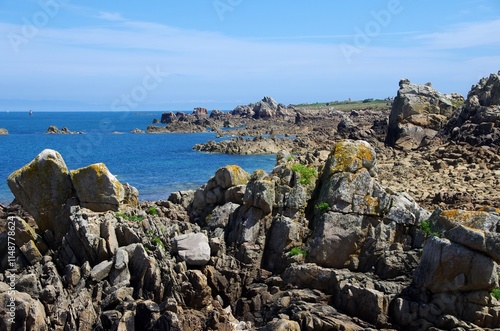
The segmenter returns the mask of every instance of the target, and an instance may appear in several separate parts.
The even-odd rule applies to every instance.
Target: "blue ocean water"
[[[245,156],[203,153],[192,150],[193,145],[215,139],[215,133],[163,134],[131,134],[130,131],[136,128],[145,130],[154,118],[161,118],[161,112],[34,112],[32,116],[25,112],[0,112],[0,128],[6,128],[10,135],[0,136],[0,203],[6,205],[14,199],[6,183],[8,175],[31,161],[43,150],[47,148],[54,149],[61,154],[70,170],[75,169],[99,162],[105,163],[109,170],[122,182],[128,182],[139,190],[139,200],[150,200],[167,199],[171,192],[188,189],[194,189],[207,182],[219,167],[231,164],[238,165],[250,173],[258,169],[271,170],[275,163],[275,155],[265,155]],[[60,129],[65,126],[72,131],[81,131],[85,134],[67,135],[50,135],[44,133],[50,125],[55,125]]]

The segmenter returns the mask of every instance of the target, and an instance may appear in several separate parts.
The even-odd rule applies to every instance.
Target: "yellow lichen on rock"
[[[362,168],[367,168],[369,171],[375,164],[376,158],[376,154],[373,148],[368,143],[363,141],[344,140],[339,142],[335,145],[334,149],[330,155],[331,160],[330,167],[330,173],[332,174],[338,172],[355,172]]]
[[[453,209],[455,210],[450,210],[441,212],[440,217],[444,218],[451,225],[457,225],[459,224],[469,228],[484,230],[488,230],[489,225],[488,222],[489,213],[484,211],[468,211]]]

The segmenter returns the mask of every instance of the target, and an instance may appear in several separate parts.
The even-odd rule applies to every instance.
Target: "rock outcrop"
[[[4,128],[0,128],[0,135],[7,135],[9,134],[8,130]]]
[[[464,98],[458,94],[442,94],[437,91],[429,84],[421,85],[413,84],[407,79],[402,79],[399,83],[400,88],[394,101],[389,119],[388,129],[385,144],[393,147],[397,146],[406,150],[417,148],[425,137],[433,138],[444,126],[455,110],[463,104]]]
[[[260,119],[268,119],[280,116],[295,116],[295,112],[293,112],[288,109],[283,104],[279,104],[271,97],[264,97],[262,100],[254,104],[250,104],[245,106],[241,105],[236,107],[231,113],[233,115],[249,118]]]
[[[8,185],[14,195],[19,202],[35,219],[39,228],[43,232],[48,231],[52,231],[56,241],[60,241],[65,232],[68,230],[68,224],[60,218],[64,218],[64,206],[73,204],[74,193],[70,173],[61,155],[57,151],[46,149],[39,154],[34,160],[20,169],[12,173],[7,180]]]
[[[117,211],[124,205],[138,205],[137,201],[138,191],[127,184],[123,185],[109,171],[103,163],[98,163],[86,167],[71,171],[71,180],[81,206],[97,212],[110,210]]]
[[[52,243],[59,243],[64,235],[68,230],[69,225],[67,221],[70,208],[80,203],[84,206],[95,211],[117,210],[127,205],[135,207],[138,203],[138,191],[126,183],[122,185],[107,169],[102,163],[69,172],[61,154],[53,150],[45,149],[35,159],[22,168],[12,173],[7,180],[8,185],[17,200],[34,218],[39,229],[47,236],[51,236],[53,240],[48,241]]]
[[[475,146],[486,145],[491,145],[500,146],[500,72],[496,74],[491,74],[489,77],[481,79],[478,84],[472,87],[463,106],[455,111],[444,129],[445,134],[449,134],[452,140],[463,141]]]
[[[48,134],[82,134],[82,132],[72,131],[70,131],[67,127],[63,127],[63,128],[59,130],[56,126],[49,126],[45,133]]]
[[[9,259],[2,258],[0,266],[0,303],[15,301],[15,327],[48,330],[279,330],[454,329],[497,328],[500,323],[500,302],[495,296],[499,287],[500,210],[488,207],[475,211],[451,210],[430,212],[420,207],[409,194],[394,192],[379,183],[379,154],[374,146],[359,140],[340,140],[330,150],[298,156],[279,151],[275,168],[269,173],[259,170],[251,174],[236,166],[221,167],[200,189],[173,193],[167,201],[132,203],[126,206],[114,178],[101,163],[71,172],[62,165],[62,158],[55,151],[44,151],[37,161],[12,175],[12,179],[24,176],[35,184],[52,171],[62,175],[69,184],[69,201],[65,205],[65,213],[56,213],[65,226],[60,242],[51,242],[50,229],[43,231],[21,213],[2,207],[0,217],[15,223],[15,268],[9,268]],[[7,251],[8,237],[6,231],[0,235],[0,250]],[[16,281],[16,291],[9,292],[12,276]],[[0,327],[11,327],[6,318]],[[56,198],[44,191],[41,196]],[[4,318],[10,311],[0,311]]]

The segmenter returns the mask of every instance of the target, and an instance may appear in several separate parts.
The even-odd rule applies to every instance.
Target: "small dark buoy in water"
[[[32,110],[30,110],[29,113],[30,116],[34,115],[33,114]]]

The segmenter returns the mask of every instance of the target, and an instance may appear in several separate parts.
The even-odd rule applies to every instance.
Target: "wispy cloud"
[[[446,31],[421,35],[415,38],[418,40],[425,42],[426,45],[436,49],[459,49],[476,47],[481,46],[500,46],[500,19],[496,19],[491,21],[462,23],[449,27]]]
[[[96,18],[111,21],[123,21],[125,20],[120,13],[103,12],[99,12],[99,13],[96,17]]]

